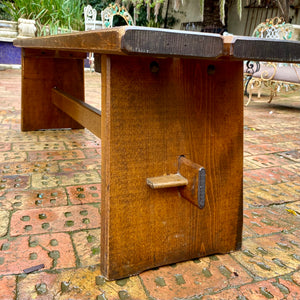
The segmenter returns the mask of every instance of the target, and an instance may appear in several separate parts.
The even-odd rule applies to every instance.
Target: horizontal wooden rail
[[[56,88],[53,88],[51,98],[52,96],[52,103],[57,107],[75,120],[82,125],[88,129],[98,137],[101,138],[101,111],[84,102],[73,97],[61,91]]]

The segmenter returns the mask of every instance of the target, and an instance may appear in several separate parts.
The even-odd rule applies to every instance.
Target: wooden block
[[[101,272],[111,280],[135,274],[147,269],[216,253],[225,253],[241,248],[242,221],[243,134],[243,85],[242,81],[243,61],[217,60],[161,59],[149,57],[102,55],[102,152],[101,251]],[[147,185],[146,178],[156,177],[165,174],[176,174],[178,170],[178,158],[182,155],[206,169],[206,199],[204,208],[200,209],[181,196],[177,188],[153,189]],[[155,72],[150,72],[154,62],[157,67]],[[227,76],[229,69],[232,76]]]
[[[185,186],[179,189],[181,196],[183,197],[201,209],[204,208],[206,195],[205,191],[206,185],[206,172],[204,167],[196,163],[195,163],[183,156],[180,156],[178,160],[179,168],[179,172],[182,176],[188,180],[188,184]]]
[[[172,174],[168,175],[162,176],[157,177],[147,178],[147,183],[150,187],[154,189],[158,189],[167,188],[184,186],[188,185],[188,180],[181,175],[179,174]]]

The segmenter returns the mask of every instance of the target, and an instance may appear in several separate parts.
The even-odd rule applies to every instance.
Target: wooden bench
[[[265,87],[269,89],[270,95],[268,103],[270,103],[275,95],[282,89],[300,88],[300,65],[294,63],[262,62],[248,62],[245,65],[245,73],[246,81],[245,92],[249,97],[246,107],[251,102],[254,88],[258,90],[258,98],[260,98],[262,88]],[[287,23],[281,18],[276,17],[272,19],[268,19],[264,22],[260,24],[254,29],[253,36],[258,38],[282,40],[293,40],[294,34],[294,28],[292,24]],[[249,96],[247,91],[249,87]],[[275,43],[273,47],[277,47]]]
[[[101,268],[103,275],[110,279],[116,279],[135,274],[147,269],[216,253],[225,253],[240,249],[242,240],[243,194],[243,59],[298,62],[300,58],[300,43],[277,41],[276,52],[272,51],[275,42],[252,38],[219,35],[128,26],[80,33],[15,41],[15,46],[22,48],[22,130],[33,130],[55,128],[88,128],[102,139]],[[83,62],[87,52],[94,52],[96,65],[101,57],[102,103],[101,112],[84,103],[84,79]]]

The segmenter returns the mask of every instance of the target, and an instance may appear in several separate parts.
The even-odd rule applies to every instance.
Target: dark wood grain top
[[[264,61],[287,62],[296,63],[300,62],[300,41],[267,39],[242,36],[233,36],[224,38],[224,45],[227,41],[227,51],[230,56],[235,59],[243,60]]]
[[[18,39],[13,42],[15,46],[24,48],[57,50],[62,51],[91,52],[108,54],[129,55],[147,55],[165,57],[213,58],[228,57],[235,60],[252,60],[267,61],[290,62],[300,62],[300,41],[289,41],[265,39],[241,36],[223,36],[216,34],[211,34],[195,32],[170,30],[144,27],[126,26],[99,30],[58,35],[26,39]]]
[[[222,55],[223,51],[223,40],[221,36],[217,34],[211,34],[195,32],[157,29],[138,27],[133,28],[135,29],[128,28],[121,41],[121,47],[125,53],[157,54],[165,56],[178,56],[212,58],[216,58]]]
[[[35,38],[15,40],[14,45],[18,47],[27,48],[62,50],[85,52],[105,53],[116,54],[129,54],[163,56],[206,58],[216,58],[222,55],[223,51],[223,41],[221,36],[216,34],[211,34],[192,32],[161,29],[156,29],[144,27],[125,26],[123,27],[116,27],[108,29],[51,36]]]

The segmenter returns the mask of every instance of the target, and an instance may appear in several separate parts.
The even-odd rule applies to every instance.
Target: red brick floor
[[[300,299],[300,92],[284,93],[275,99],[272,104],[267,104],[265,99],[253,102],[245,108],[244,129],[244,212],[243,245],[242,250],[225,255],[216,255],[154,269],[129,278],[108,282],[101,276],[99,266],[100,242],[100,206],[101,196],[100,173],[101,141],[87,130],[58,130],[31,132],[20,132],[20,121],[21,74],[19,70],[0,71],[0,278],[0,299],[10,300],[43,299],[115,299],[158,300],[187,299],[191,300],[210,299]],[[86,97],[89,103],[100,108],[100,75],[86,72]],[[39,270],[25,275],[24,269],[41,265]]]

